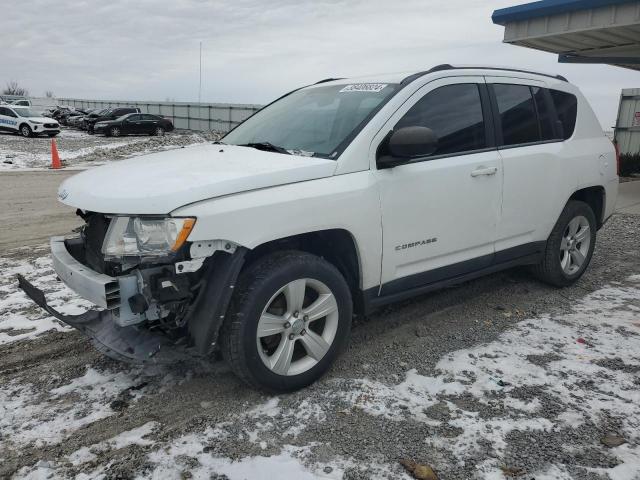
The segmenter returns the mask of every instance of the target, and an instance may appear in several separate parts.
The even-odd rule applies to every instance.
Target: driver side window
[[[443,155],[482,149],[487,147],[486,132],[479,89],[476,84],[452,84],[435,89],[424,96],[414,105],[408,111],[395,126],[395,130],[405,127],[418,126],[430,128],[438,137],[437,149],[431,156]]]

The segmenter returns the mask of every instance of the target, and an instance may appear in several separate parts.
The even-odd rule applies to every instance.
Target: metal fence
[[[141,112],[164,116],[172,120],[175,128],[206,131],[217,131],[226,132],[230,130],[260,109],[260,105],[214,103],[162,102],[122,101],[96,100],[65,98],[58,98],[55,102],[59,105],[65,105],[87,109],[131,106],[140,108]]]
[[[640,154],[640,88],[634,88],[630,89],[623,89],[621,93],[617,119],[615,130],[615,139],[619,147],[621,154]]]

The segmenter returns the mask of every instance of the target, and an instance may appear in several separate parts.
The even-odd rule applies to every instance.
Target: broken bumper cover
[[[56,310],[47,303],[44,293],[25,279],[22,275],[18,275],[19,287],[38,305],[54,317],[90,337],[95,347],[103,353],[117,360],[137,364],[164,364],[193,359],[193,355],[184,347],[173,344],[169,339],[161,333],[155,333],[146,329],[133,326],[121,327],[115,324],[112,317],[112,312],[108,310],[91,310],[79,315],[66,315]]]
[[[123,277],[116,278],[93,271],[78,261],[69,253],[64,237],[53,237],[50,243],[54,269],[61,280],[78,294],[104,310],[91,310],[79,315],[66,315],[56,310],[48,304],[43,292],[28,281],[22,275],[18,275],[19,287],[38,305],[57,319],[79,330],[92,339],[96,348],[110,357],[131,363],[173,363],[180,360],[185,360],[191,356],[184,347],[175,345],[170,339],[160,332],[153,332],[145,328],[134,326],[119,326],[123,313],[132,315],[127,301],[121,301],[121,291],[130,279]]]

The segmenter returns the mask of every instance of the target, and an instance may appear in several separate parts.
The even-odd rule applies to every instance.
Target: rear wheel
[[[292,391],[311,384],[325,373],[347,343],[350,331],[352,311],[351,295],[347,283],[335,267],[319,257],[302,252],[288,251],[268,255],[247,268],[241,275],[222,329],[221,347],[223,356],[237,375],[250,385],[274,392]]]
[[[24,124],[20,126],[20,134],[24,137],[29,137],[33,136],[33,133],[31,129],[28,125]]]
[[[571,200],[566,205],[548,239],[543,260],[533,268],[534,274],[540,279],[552,285],[560,287],[569,286],[578,280],[583,274],[590,262],[595,245],[597,228],[595,215],[589,205],[581,201]]]

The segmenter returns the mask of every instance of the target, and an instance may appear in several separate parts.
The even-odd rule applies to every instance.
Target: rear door
[[[380,141],[378,136],[399,128],[413,126],[424,126],[432,129],[438,137],[438,148],[432,155],[392,168],[375,171],[380,190],[383,230],[382,295],[391,295],[449,278],[465,274],[489,266],[493,260],[495,235],[501,197],[502,173],[500,158],[495,148],[492,119],[488,95],[483,78],[470,76],[441,79],[431,82],[414,94],[392,117],[373,142],[376,149]]]
[[[564,206],[568,180],[561,158],[562,145],[555,119],[555,112],[546,83],[536,80],[502,77],[485,77],[489,86],[496,115],[496,127],[498,150],[502,159],[504,174],[503,197],[497,232],[496,249],[498,260],[508,260],[540,251],[550,231],[558,218],[558,205]]]
[[[159,118],[154,115],[148,114],[142,114],[141,117],[142,132],[149,134],[154,133],[159,120]]]
[[[139,134],[143,133],[143,127],[141,119],[141,115],[137,114],[133,114],[126,117],[123,122],[123,127],[128,134]]]

